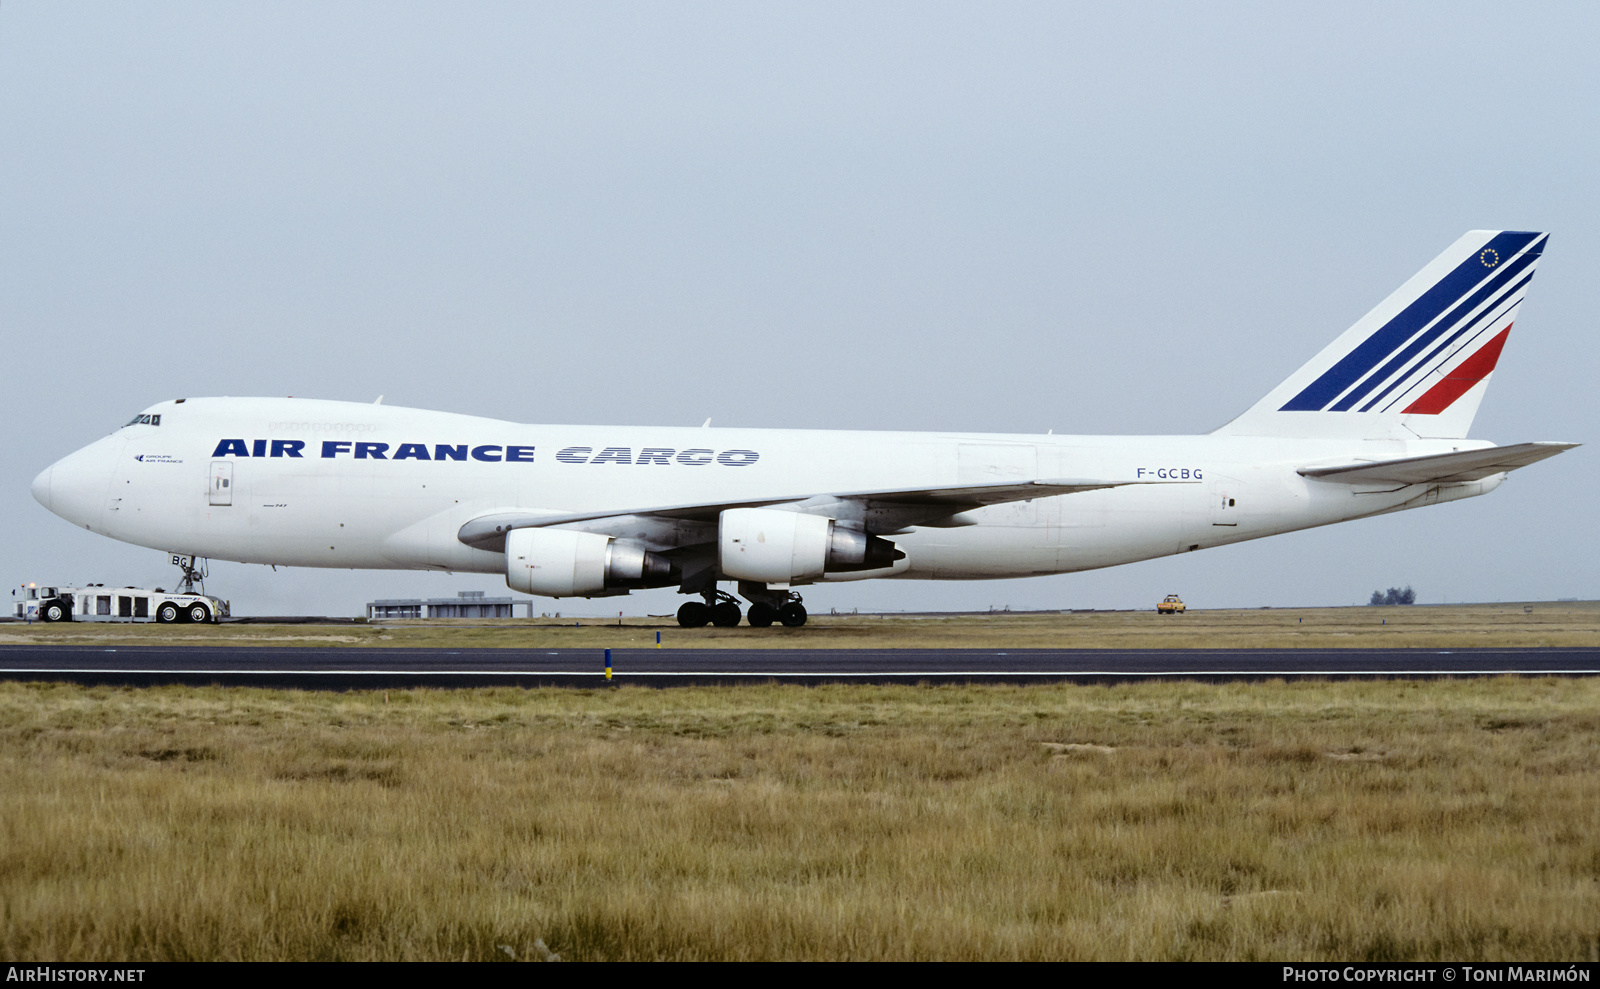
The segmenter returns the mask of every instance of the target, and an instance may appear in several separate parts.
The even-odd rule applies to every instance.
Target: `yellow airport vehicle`
[[[1155,607],[1158,613],[1164,615],[1173,615],[1185,613],[1186,606],[1178,594],[1169,594]]]

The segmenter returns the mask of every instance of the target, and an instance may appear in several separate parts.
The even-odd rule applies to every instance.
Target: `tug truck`
[[[109,588],[100,583],[79,587],[41,586],[31,583],[14,590],[14,617],[21,620],[39,620],[45,622],[80,621],[100,622],[213,623],[230,615],[229,602],[206,594],[171,592],[131,587]]]

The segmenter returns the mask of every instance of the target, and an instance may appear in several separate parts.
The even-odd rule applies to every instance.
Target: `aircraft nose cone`
[[[30,486],[33,497],[54,514],[74,524],[93,528],[99,532],[117,462],[124,445],[115,434],[75,452],[56,462],[36,477]]]
[[[46,469],[36,476],[31,485],[31,492],[36,501],[48,509],[53,510],[52,499],[52,477],[54,470],[53,466]]]

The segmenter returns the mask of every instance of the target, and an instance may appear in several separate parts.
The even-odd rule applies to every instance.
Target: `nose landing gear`
[[[200,593],[204,593],[204,581],[208,574],[207,560],[199,560],[194,556],[172,555],[171,560],[172,564],[179,567],[182,573],[176,592],[182,594],[195,594],[197,585]]]

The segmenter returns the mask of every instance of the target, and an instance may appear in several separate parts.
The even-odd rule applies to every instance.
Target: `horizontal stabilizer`
[[[1574,448],[1580,444],[1556,442],[1533,442],[1515,445],[1383,461],[1357,463],[1330,467],[1300,468],[1297,473],[1315,479],[1349,484],[1390,483],[1411,484],[1468,482],[1517,469]]]

